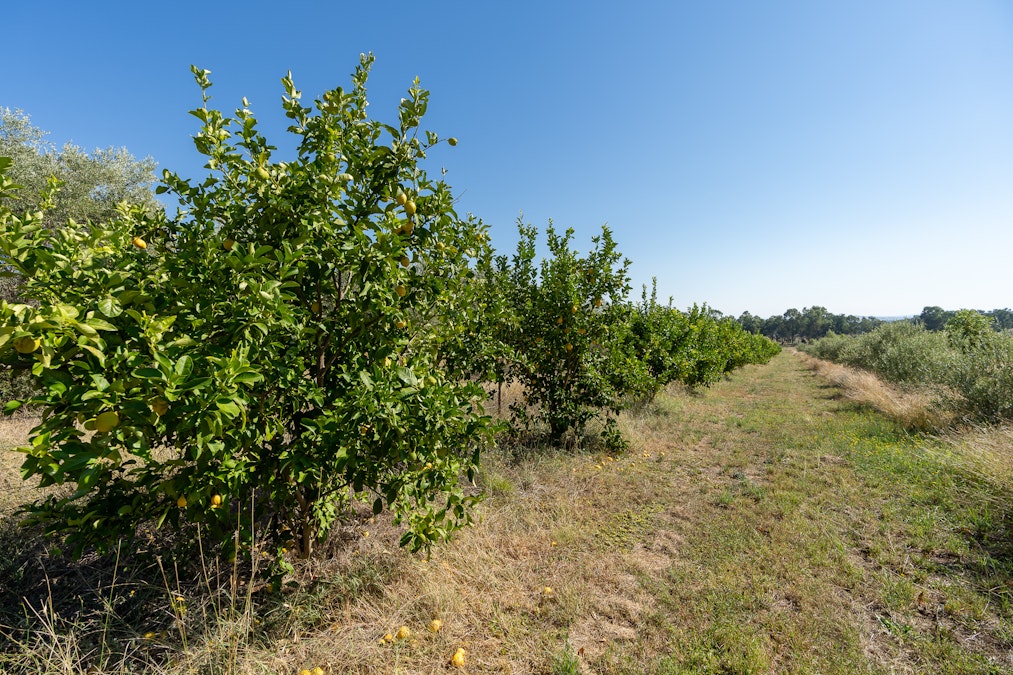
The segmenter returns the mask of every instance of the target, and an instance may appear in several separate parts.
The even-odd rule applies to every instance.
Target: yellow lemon
[[[398,296],[403,298],[406,295],[407,291],[406,287],[402,285],[398,285],[395,289],[395,292]]]
[[[14,340],[13,344],[16,351],[22,354],[30,354],[37,350],[40,345],[40,341],[30,336],[22,336]]]
[[[392,634],[388,633],[386,635],[385,633],[383,640],[388,643],[393,642],[394,638]]]
[[[466,661],[465,656],[465,650],[462,648],[458,648],[451,660],[453,666],[459,668],[464,666]]]
[[[434,619],[429,623],[428,630],[433,633],[439,632],[442,627],[442,622],[438,619]]]
[[[177,499],[177,506],[180,508],[185,508],[187,504],[186,496],[182,495]]]
[[[458,143],[458,139],[454,137],[450,137],[447,141],[450,146],[453,147],[457,145]]]
[[[137,248],[143,250],[147,247],[146,241],[139,237],[134,237],[132,240],[132,244]]]
[[[211,505],[214,509],[222,505],[222,499],[221,495],[216,494],[211,496]]]
[[[414,216],[418,210],[414,201],[407,201],[403,206],[407,215],[410,216]]]
[[[256,175],[263,180],[267,180],[270,179],[270,173],[263,167],[259,167],[256,171]]]
[[[321,667],[317,666],[312,669],[311,674],[312,675],[324,675],[325,673],[324,669]]]
[[[400,191],[396,194],[395,199],[398,205],[404,206],[408,200],[407,195],[402,191]]]
[[[602,299],[600,298],[596,298],[595,302],[595,306],[597,307],[601,307],[602,305]]]
[[[109,432],[119,424],[119,415],[114,411],[108,411],[101,414],[96,418],[95,425],[95,430],[101,432]]]
[[[397,639],[402,640],[406,639],[411,636],[411,632],[409,628],[403,625],[399,629],[396,635]]]
[[[407,326],[407,322],[404,320],[398,320],[395,325],[399,329],[403,329]]]

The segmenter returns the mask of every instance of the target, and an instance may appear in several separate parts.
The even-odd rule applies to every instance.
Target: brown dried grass
[[[953,424],[955,418],[936,404],[936,397],[925,391],[906,391],[885,382],[872,373],[823,360],[798,351],[798,356],[804,365],[831,384],[840,388],[847,398],[869,406],[893,418],[907,429],[923,431],[947,428]]]

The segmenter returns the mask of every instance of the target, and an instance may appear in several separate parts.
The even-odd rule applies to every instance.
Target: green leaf
[[[219,397],[216,401],[216,405],[221,412],[231,418],[233,418],[241,414],[242,408],[231,399],[224,397]]]

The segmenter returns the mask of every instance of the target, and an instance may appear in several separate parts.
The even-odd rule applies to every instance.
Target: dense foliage
[[[885,324],[873,332],[858,336],[844,336],[833,334],[803,348],[809,353],[817,357],[872,371],[888,380],[907,386],[926,388],[935,391],[941,403],[969,419],[980,420],[1013,419],[1013,334],[994,330],[993,322],[987,315],[971,310],[962,310],[954,313],[941,331],[928,330],[923,324],[903,321]]]
[[[522,223],[516,255],[494,258],[484,224],[456,214],[450,186],[429,177],[421,165],[430,147],[457,142],[420,129],[429,94],[415,83],[401,103],[395,125],[372,120],[366,113],[366,82],[373,57],[364,55],[348,92],[337,87],[305,106],[290,76],[284,79],[283,107],[295,139],[294,159],[279,160],[245,100],[230,118],[211,106],[209,71],[192,70],[203,95],[195,146],[206,159],[207,177],[196,183],[166,170],[157,191],[177,197],[180,208],[172,218],[152,204],[149,193],[126,193],[113,211],[72,212],[62,207],[67,181],[51,178],[37,196],[17,188],[12,159],[0,158],[0,274],[19,281],[19,302],[0,300],[0,366],[31,375],[35,389],[6,403],[7,413],[29,406],[43,414],[23,452],[22,476],[65,488],[26,508],[29,519],[64,537],[73,554],[110,547],[152,524],[185,530],[196,525],[220,543],[225,555],[249,554],[255,540],[273,545],[281,572],[286,547],[304,556],[362,499],[404,525],[403,546],[426,547],[469,522],[474,495],[464,491],[460,477],[472,474],[495,428],[484,411],[485,383],[517,382],[525,399],[513,411],[513,428],[545,433],[552,444],[579,439],[589,421],[602,418],[605,443],[622,447],[614,416],[632,401],[648,399],[670,382],[707,386],[738,366],[767,361],[779,347],[703,306],[681,312],[645,296],[639,306],[628,302],[628,265],[606,227],[585,256],[573,249],[573,231],[546,230],[548,254],[538,258],[536,228]]]
[[[481,223],[456,216],[448,184],[430,179],[417,163],[440,138],[418,129],[429,95],[416,85],[409,90],[393,127],[367,118],[365,87],[371,57],[364,57],[349,91],[331,89],[307,107],[290,78],[285,78],[285,110],[299,143],[294,161],[272,161],[272,149],[245,103],[230,119],[210,107],[208,71],[194,70],[205,104],[192,112],[203,123],[194,143],[207,160],[210,177],[195,185],[167,171],[163,190],[177,194],[183,209],[172,220],[139,206],[122,206],[115,219],[48,229],[40,212],[22,217],[0,211],[1,260],[24,277],[24,294],[36,304],[0,304],[0,360],[32,371],[44,390],[28,403],[44,407],[45,417],[33,433],[21,472],[46,484],[71,483],[77,490],[49,498],[31,513],[51,530],[65,532],[76,550],[131,535],[144,522],[199,523],[225,540],[236,530],[245,544],[255,536],[307,554],[347,508],[350,496],[370,500],[376,512],[389,507],[406,526],[404,543],[418,549],[468,522],[468,502],[457,481],[473,469],[487,436],[481,388],[446,368],[440,350],[471,329],[478,304],[470,283],[474,258],[490,255]]]

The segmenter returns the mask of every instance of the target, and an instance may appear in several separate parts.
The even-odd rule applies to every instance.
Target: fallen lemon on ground
[[[429,623],[428,630],[433,633],[439,632],[442,627],[442,622],[438,619],[434,619]]]
[[[403,625],[399,629],[396,636],[399,640],[407,639],[411,635],[411,631],[408,627]]]
[[[462,648],[458,648],[451,660],[453,667],[463,667],[465,664],[465,650]]]

